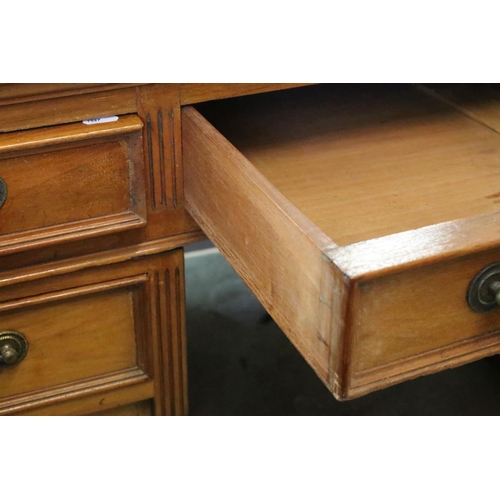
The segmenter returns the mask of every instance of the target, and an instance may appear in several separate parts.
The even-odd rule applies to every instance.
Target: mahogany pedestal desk
[[[408,379],[465,363],[500,352],[500,213],[500,90],[493,86],[225,84],[1,84],[0,93],[0,415],[181,415],[187,412],[183,246],[209,236],[337,399],[353,398]]]

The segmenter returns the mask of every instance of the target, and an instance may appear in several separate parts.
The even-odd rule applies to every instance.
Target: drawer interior
[[[496,212],[500,201],[500,139],[497,132],[473,120],[415,85],[321,85],[197,105],[201,114],[218,130],[289,200],[336,244],[345,245],[444,222]]]

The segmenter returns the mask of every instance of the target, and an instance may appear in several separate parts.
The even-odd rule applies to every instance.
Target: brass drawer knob
[[[497,305],[500,305],[500,281],[496,281],[492,283],[489,286],[490,291],[494,294],[495,298],[495,301]]]
[[[5,182],[1,177],[0,179],[0,208],[2,207],[6,200],[7,196],[7,187]]]
[[[0,366],[5,365],[15,365],[22,361],[26,356],[28,349],[28,343],[25,337],[21,333],[13,331],[4,331],[0,333]]]
[[[489,265],[480,271],[472,280],[469,286],[467,294],[467,300],[469,305],[474,311],[481,312],[492,310],[500,305],[500,263],[495,263]]]

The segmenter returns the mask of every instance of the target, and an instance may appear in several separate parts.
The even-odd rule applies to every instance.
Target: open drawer
[[[500,309],[495,308],[495,283],[500,281],[500,268],[488,267],[500,261],[500,137],[490,123],[481,123],[480,103],[476,103],[473,118],[423,87],[407,85],[320,85],[187,107],[182,114],[183,155],[187,209],[243,279],[337,399],[353,398],[410,378],[444,369],[500,352]]]

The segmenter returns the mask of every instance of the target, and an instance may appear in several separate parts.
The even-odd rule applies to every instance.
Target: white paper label
[[[103,123],[113,122],[118,120],[118,116],[106,116],[104,117],[99,117],[88,119],[83,121],[83,123],[87,125],[91,125]]]

